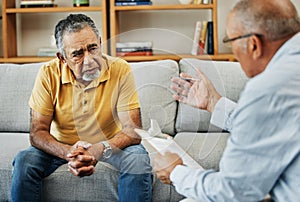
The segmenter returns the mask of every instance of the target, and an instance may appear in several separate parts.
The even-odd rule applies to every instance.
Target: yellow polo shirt
[[[117,113],[118,112],[139,108],[138,97],[132,72],[129,64],[125,61],[121,59],[103,55],[101,70],[101,76],[93,81],[87,87],[76,81],[70,69],[63,63],[59,59],[55,59],[42,66],[38,73],[29,102],[29,106],[34,110],[44,115],[53,116],[50,133],[59,141],[71,145],[80,140],[86,141],[94,143],[111,138],[122,129]]]

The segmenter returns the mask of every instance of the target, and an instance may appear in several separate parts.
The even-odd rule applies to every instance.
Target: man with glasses
[[[197,80],[187,81],[180,78],[172,78],[174,84],[172,88],[176,93],[173,98],[189,105],[212,112],[212,123],[231,132],[227,145],[220,162],[220,170],[197,170],[184,166],[178,155],[170,153],[156,158],[154,167],[160,180],[166,183],[172,183],[178,192],[197,201],[229,201],[233,202],[260,201],[268,194],[276,201],[299,201],[300,185],[300,67],[300,21],[296,9],[290,0],[239,0],[231,11],[227,19],[227,33],[228,37],[224,39],[224,43],[232,46],[232,50],[246,74],[250,78],[237,104],[221,96],[215,89],[206,76],[199,71]],[[187,78],[192,77],[182,72],[180,77]]]
[[[134,128],[141,128],[140,109],[132,71],[128,63],[123,60],[102,54],[101,49],[101,41],[99,33],[94,23],[88,16],[81,14],[71,14],[56,25],[55,32],[56,43],[59,50],[57,58],[42,66],[37,76],[29,103],[31,110],[31,120],[30,135],[31,147],[17,154],[14,160],[14,166],[11,195],[13,201],[42,201],[41,187],[43,178],[47,177],[60,166],[67,163],[69,171],[76,176],[82,177],[94,174],[97,161],[103,161],[109,163],[119,170],[120,174],[118,185],[118,191],[119,201],[151,202],[152,193],[152,184],[150,160],[146,151],[140,143],[140,137],[134,132]],[[80,200],[80,196],[75,197]]]

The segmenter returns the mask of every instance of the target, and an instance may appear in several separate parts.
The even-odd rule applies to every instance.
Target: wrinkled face
[[[100,76],[101,66],[101,60],[102,56],[100,40],[98,39],[96,35],[90,27],[86,27],[78,32],[65,33],[63,37],[63,41],[65,53],[66,54],[65,59],[69,67],[72,71],[76,79],[76,80],[91,81]]]

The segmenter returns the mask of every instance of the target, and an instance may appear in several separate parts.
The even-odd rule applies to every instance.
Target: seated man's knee
[[[27,149],[19,152],[15,157],[13,163],[14,169],[13,173],[20,175],[20,177],[22,177],[22,173],[25,175],[37,175],[39,176],[42,172],[44,165],[48,163],[45,157],[47,154],[33,147],[31,147]]]
[[[27,150],[20,151],[15,157],[13,162],[14,170],[13,168],[13,173],[16,174],[21,178],[24,173],[24,175],[28,174],[33,166],[33,162],[35,161],[35,156],[33,152],[27,149]]]
[[[135,172],[137,172],[134,174],[150,173],[152,170],[150,163],[150,158],[147,151],[145,149],[142,145],[135,145],[128,147],[122,152],[124,152],[123,165],[124,166],[130,169]]]
[[[33,160],[34,162],[34,156],[35,156],[32,151],[28,150],[25,150],[21,151],[15,156],[14,161],[13,163],[14,167],[19,167],[19,166],[24,168],[30,165]]]

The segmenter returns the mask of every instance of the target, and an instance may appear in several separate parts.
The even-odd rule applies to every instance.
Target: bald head
[[[240,30],[244,30],[248,33],[258,33],[264,35],[268,39],[272,41],[281,39],[287,37],[296,33],[300,31],[300,22],[296,8],[294,6],[290,0],[240,0],[234,7],[231,12],[229,20],[235,21],[236,25]]]

